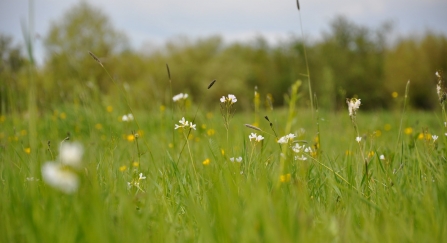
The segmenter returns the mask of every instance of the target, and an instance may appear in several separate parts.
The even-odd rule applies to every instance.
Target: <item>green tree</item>
[[[10,36],[0,35],[0,114],[7,112],[9,108],[11,108],[10,104],[15,103],[16,108],[23,107],[25,99],[18,99],[19,95],[21,91],[18,75],[27,62],[25,58],[22,53],[20,45],[13,45],[13,40]],[[10,102],[14,98],[16,102]]]
[[[331,24],[331,29],[329,33],[325,33],[323,41],[316,45],[320,67],[325,72],[316,72],[315,69],[313,73],[319,73],[319,79],[322,83],[317,87],[325,87],[324,84],[330,84],[333,89],[331,94],[337,94],[337,100],[343,103],[346,97],[341,97],[344,93],[348,97],[357,96],[362,99],[365,108],[378,107],[386,107],[387,105],[385,98],[387,94],[383,89],[384,81],[384,63],[386,47],[385,38],[391,27],[387,24],[376,30],[372,30],[366,27],[358,26],[343,17],[338,17]],[[338,91],[343,89],[343,93]]]
[[[400,39],[394,47],[390,49],[387,55],[385,71],[386,71],[386,86],[390,92],[395,91],[403,91],[407,80],[411,80],[410,93],[410,101],[412,106],[421,109],[430,109],[438,107],[438,100],[436,92],[436,82],[435,71],[441,71],[445,73],[447,69],[447,38],[444,36],[428,32],[423,36],[413,36]]]
[[[58,90],[56,93],[60,94],[64,98],[70,98],[69,92],[76,83],[80,81],[84,82],[89,81],[97,83],[102,91],[106,91],[110,85],[110,80],[99,66],[89,55],[88,50],[94,53],[101,59],[103,63],[107,63],[109,70],[113,70],[113,64],[116,62],[108,62],[116,55],[124,51],[128,48],[128,42],[126,36],[114,28],[109,19],[100,9],[91,6],[84,1],[67,11],[62,18],[56,21],[52,22],[49,32],[44,41],[48,56],[45,64],[47,73],[53,77],[53,82],[47,82],[47,88],[51,91]]]

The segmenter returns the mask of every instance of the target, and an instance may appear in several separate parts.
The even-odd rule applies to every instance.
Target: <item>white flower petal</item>
[[[53,162],[46,162],[42,167],[41,171],[43,180],[49,185],[57,189],[58,189],[67,194],[75,192],[78,188],[79,184],[79,180],[76,174],[70,170],[64,169],[62,164]]]
[[[59,159],[61,162],[63,164],[71,166],[74,168],[79,168],[81,165],[81,160],[83,153],[83,146],[79,143],[74,142],[72,143],[68,142],[64,142],[60,145],[59,152]]]

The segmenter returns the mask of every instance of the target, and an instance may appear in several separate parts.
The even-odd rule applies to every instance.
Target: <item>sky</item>
[[[109,17],[115,28],[124,32],[131,42],[133,48],[139,50],[146,46],[161,46],[165,41],[180,36],[186,36],[193,39],[219,35],[227,42],[238,41],[249,41],[260,35],[267,39],[270,43],[274,44],[291,36],[301,36],[302,32],[307,39],[316,40],[321,37],[322,33],[329,30],[329,23],[338,16],[344,16],[358,25],[365,26],[371,28],[377,28],[386,21],[393,23],[393,37],[406,36],[413,34],[421,34],[428,30],[447,35],[447,0],[300,0],[300,12],[297,11],[296,0],[160,0],[82,0],[100,9]],[[34,32],[41,36],[46,36],[52,23],[62,19],[65,13],[81,0],[0,0],[0,34],[12,36],[15,42],[23,45],[23,39],[21,22],[28,23],[30,2],[34,7],[31,16]],[[35,57],[41,63],[45,57],[45,51],[40,40],[35,40]]]

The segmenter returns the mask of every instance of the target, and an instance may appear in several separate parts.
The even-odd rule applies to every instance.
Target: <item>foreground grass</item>
[[[400,129],[401,114],[382,112],[359,114],[357,119],[363,146],[359,146],[355,140],[356,135],[346,112],[335,114],[323,112],[319,114],[320,140],[316,141],[316,121],[308,111],[298,111],[291,122],[291,131],[317,151],[304,161],[296,160],[286,154],[284,172],[279,171],[281,150],[269,125],[260,115],[257,126],[266,132],[255,131],[243,126],[254,121],[253,114],[236,114],[231,121],[228,141],[219,110],[198,112],[195,122],[198,128],[189,135],[189,151],[183,135],[189,130],[174,130],[174,125],[183,116],[190,121],[194,119],[196,108],[178,110],[173,113],[163,107],[158,111],[133,111],[137,121],[125,122],[120,120],[124,109],[100,106],[74,104],[62,106],[41,114],[38,124],[38,148],[29,148],[26,119],[21,115],[3,116],[1,120],[0,207],[0,242],[287,242],[443,242],[447,240],[447,195],[445,145],[443,122],[433,113],[408,112]],[[83,168],[78,172],[81,179],[79,190],[73,194],[64,194],[42,182],[40,170],[42,164],[56,159],[60,142],[67,137],[67,131],[71,140],[84,144]],[[266,112],[279,136],[283,136],[286,119],[285,111]],[[252,131],[266,137],[261,143],[250,142],[247,137]],[[369,174],[365,177],[362,153],[369,158]],[[230,162],[229,157],[243,158],[242,163]],[[139,188],[127,184],[135,180],[139,181]],[[433,141],[432,134],[439,135],[440,139]],[[138,180],[140,172],[147,178]],[[132,132],[137,132],[140,136],[135,139]]]

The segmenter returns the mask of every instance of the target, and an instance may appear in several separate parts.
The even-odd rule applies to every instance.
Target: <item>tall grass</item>
[[[347,112],[327,113],[319,109],[318,155],[307,154],[307,160],[294,160],[287,145],[278,146],[276,136],[263,132],[265,139],[254,147],[247,137],[253,130],[243,126],[253,122],[253,113],[236,113],[232,119],[227,143],[227,132],[220,115],[219,101],[216,97],[216,109],[199,111],[195,120],[198,129],[188,134],[189,152],[181,154],[185,131],[174,130],[175,140],[171,139],[174,128],[169,126],[171,118],[194,117],[196,109],[174,110],[132,110],[139,123],[122,121],[121,117],[129,111],[126,106],[120,109],[120,100],[107,104],[94,104],[85,96],[82,100],[58,105],[55,110],[43,110],[37,120],[37,146],[29,148],[27,120],[21,115],[6,115],[2,120],[0,136],[2,147],[0,169],[1,193],[0,213],[4,222],[0,225],[0,242],[7,242],[294,242],[298,241],[339,242],[444,242],[447,238],[447,199],[445,145],[439,140],[433,141],[432,134],[442,135],[444,125],[432,114],[408,110],[400,124],[400,114],[388,112],[363,113],[360,109],[357,115],[357,121],[369,170],[367,195],[362,188],[364,161],[350,129],[350,120]],[[31,163],[43,164],[58,157],[58,143],[64,139],[69,131],[71,140],[84,144],[83,168],[77,172],[81,182],[79,189],[73,194],[65,194],[47,185],[39,172],[29,170]],[[274,119],[274,129],[279,136],[293,132],[307,147],[316,145],[315,123],[310,110],[295,109],[290,117],[290,111],[280,109],[269,113],[269,119]],[[269,123],[261,123],[257,126],[264,131],[269,130]],[[229,161],[233,157],[242,156],[242,163]],[[138,131],[139,138],[132,138],[133,131]],[[139,188],[127,184],[139,181]],[[147,146],[137,147],[137,142],[144,142]],[[172,141],[176,141],[181,146],[172,146]],[[147,179],[138,179],[141,172]],[[280,172],[281,158],[285,159]],[[252,98],[238,96],[239,100]]]

